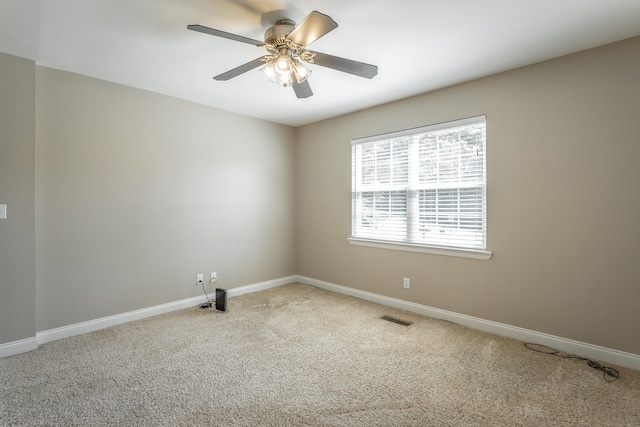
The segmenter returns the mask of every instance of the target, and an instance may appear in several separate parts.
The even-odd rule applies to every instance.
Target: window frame
[[[455,246],[437,245],[430,243],[421,243],[402,240],[389,240],[355,235],[357,218],[356,213],[361,207],[356,200],[356,194],[367,192],[362,190],[357,191],[356,184],[357,176],[361,176],[362,171],[356,170],[354,154],[356,146],[373,142],[379,142],[431,132],[482,123],[486,123],[486,114],[463,119],[448,121],[420,127],[355,139],[351,140],[352,183],[351,190],[351,235],[347,240],[352,245],[423,253],[486,260],[491,259],[492,253],[485,248],[468,248]],[[484,242],[487,242],[487,213],[486,142],[486,126],[484,146],[482,199],[483,215],[482,219]],[[405,217],[410,221],[411,212],[405,212]],[[458,185],[457,190],[465,187]],[[412,160],[417,164],[419,159]],[[413,152],[413,156],[419,155]],[[414,189],[408,191],[420,191]],[[408,228],[412,226],[407,224]]]

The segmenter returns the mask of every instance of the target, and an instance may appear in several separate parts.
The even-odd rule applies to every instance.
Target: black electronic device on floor
[[[227,311],[226,305],[227,301],[227,293],[226,289],[219,288],[215,288],[215,306],[216,310],[221,311]]]

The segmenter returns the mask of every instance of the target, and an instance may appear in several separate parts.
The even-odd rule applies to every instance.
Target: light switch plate
[[[7,208],[6,204],[0,204],[0,219],[6,219],[7,217]]]

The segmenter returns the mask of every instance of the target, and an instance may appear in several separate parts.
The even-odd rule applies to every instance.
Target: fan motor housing
[[[266,30],[264,37],[265,39],[265,43],[270,43],[274,40],[281,37],[285,37],[289,35],[297,25],[294,21],[287,19],[279,19],[273,26]]]

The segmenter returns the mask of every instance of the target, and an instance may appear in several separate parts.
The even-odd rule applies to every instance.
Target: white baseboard
[[[0,358],[11,356],[22,353],[34,350],[38,347],[38,342],[36,338],[32,337],[33,338],[22,339],[24,340],[15,341],[3,344],[0,344]]]
[[[88,321],[45,331],[36,334],[38,344],[42,344],[53,341],[129,322],[198,305],[207,301],[206,297],[202,295],[138,310]],[[297,276],[291,276],[229,289],[227,293],[228,298],[234,297],[247,293],[255,292],[291,283],[296,281]]]
[[[297,282],[299,276],[295,275],[285,277],[272,280],[244,286],[228,289],[227,294],[228,298],[234,297],[248,293],[252,293],[288,284]]]
[[[146,308],[116,315],[110,316],[52,329],[36,333],[35,337],[0,345],[0,358],[10,356],[37,349],[38,345],[82,334],[157,315],[198,305],[206,301],[206,297],[203,295]],[[259,291],[295,282],[298,277],[294,275],[277,279],[229,289],[227,293],[228,298]]]
[[[633,354],[547,334],[461,314],[372,293],[303,276],[298,276],[298,282],[335,292],[359,298],[365,300],[435,318],[441,319],[476,329],[528,342],[544,345],[573,354],[634,369],[640,371],[640,355]]]
[[[574,354],[634,369],[640,370],[640,355],[620,351],[508,325],[406,301],[298,275],[286,277],[229,289],[227,293],[229,298],[245,294],[264,290],[295,282],[301,283],[388,306],[435,318],[446,320],[476,329],[528,342],[541,344]],[[205,295],[178,301],[62,327],[36,333],[36,337],[21,340],[0,345],[0,358],[34,350],[41,344],[157,315],[194,306],[206,301]]]
[[[52,329],[36,333],[37,343],[42,344],[110,327],[133,321],[190,307],[206,301],[206,297],[203,295],[173,302],[106,317]]]

